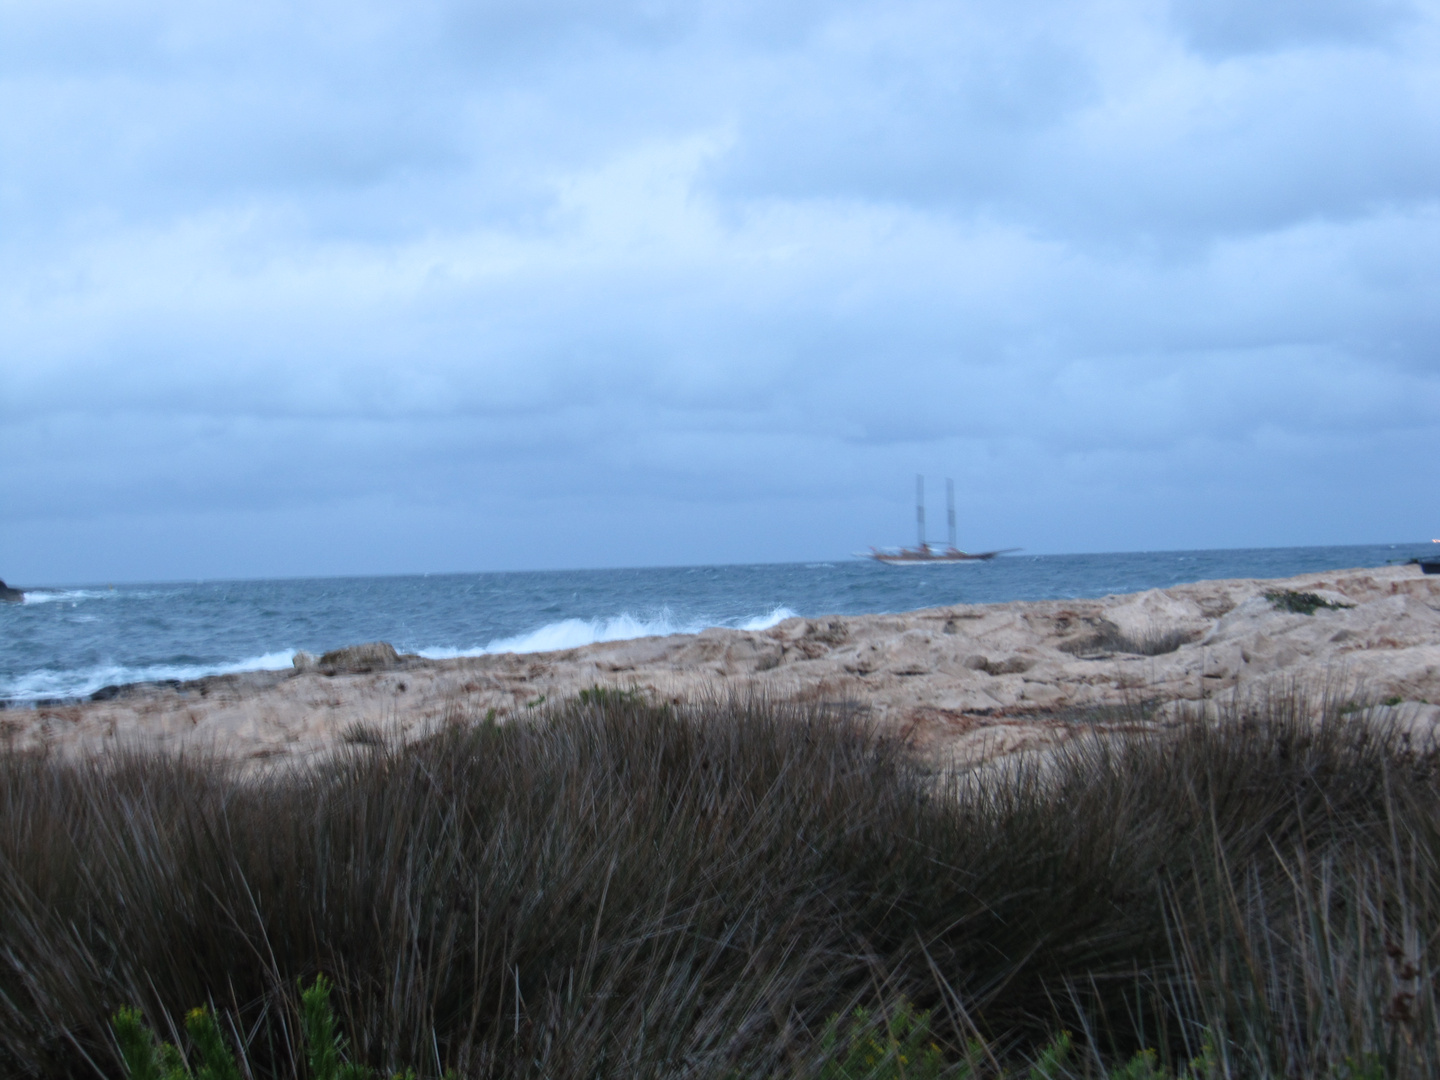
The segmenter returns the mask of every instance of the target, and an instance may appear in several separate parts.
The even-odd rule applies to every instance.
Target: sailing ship
[[[956,547],[956,523],[953,479],[946,479],[947,502],[948,544],[942,548],[927,542],[925,535],[924,475],[917,475],[917,508],[918,545],[914,547],[887,548],[883,549],[871,547],[869,551],[857,554],[887,565],[904,566],[947,564],[969,564],[987,561],[1018,548],[1005,549],[972,554]]]

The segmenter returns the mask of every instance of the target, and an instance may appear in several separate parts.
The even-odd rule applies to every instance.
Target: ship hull
[[[875,555],[868,555],[867,557],[889,566],[970,565],[989,561],[995,554],[979,554],[975,555],[963,554],[955,556],[932,556],[928,557]]]

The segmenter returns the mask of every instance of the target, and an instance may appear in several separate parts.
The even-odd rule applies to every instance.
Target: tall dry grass
[[[255,1077],[301,1077],[297,982],[330,976],[340,1024],[358,1057],[378,1067],[481,1077],[803,1076],[819,1070],[818,1041],[828,1018],[865,1004],[878,1017],[905,1001],[931,1011],[931,1029],[949,1054],[982,1039],[981,1072],[1035,1056],[1062,1028],[1075,1032],[1077,1075],[1093,1074],[1147,1046],[1175,1065],[1211,1049],[1219,1076],[1437,1076],[1436,948],[1440,919],[1440,823],[1435,754],[1353,712],[1312,721],[1303,695],[1291,694],[1160,734],[1077,738],[1055,757],[949,776],[845,714],[732,701],[674,709],[598,694],[522,723],[462,725],[409,748],[354,744],[325,765],[237,780],[215,761],[133,754],[78,762],[15,755],[0,761],[0,1074],[22,1076],[119,1075],[108,1020],[119,1006],[138,1005],[167,1038],[181,1037],[185,1010],[211,1003]]]

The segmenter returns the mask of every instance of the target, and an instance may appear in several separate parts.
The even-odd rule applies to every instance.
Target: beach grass
[[[1291,691],[1153,732],[1074,737],[1055,752],[953,773],[862,723],[854,711],[729,699],[662,707],[619,693],[542,705],[513,723],[462,722],[411,746],[353,739],[322,764],[241,775],[217,760],[135,753],[80,760],[13,753],[0,759],[0,1074],[38,1077],[125,1076],[114,1021],[118,1013],[189,1054],[198,1007],[249,1078],[311,1076],[303,987],[333,986],[333,1027],[349,1061],[387,1076],[412,1069],[417,1077],[859,1077],[869,1045],[882,1048],[874,1075],[1413,1077],[1440,1075],[1436,953],[1440,921],[1440,793],[1434,749],[1413,745],[1402,730]]]

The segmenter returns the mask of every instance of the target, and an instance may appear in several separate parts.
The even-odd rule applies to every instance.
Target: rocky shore
[[[1440,580],[1411,565],[1304,575],[1289,579],[1211,581],[1096,599],[951,606],[901,614],[791,619],[763,632],[726,630],[599,644],[558,652],[431,661],[372,644],[315,657],[297,656],[294,670],[210,677],[192,682],[107,688],[92,701],[0,712],[0,737],[9,748],[84,753],[120,746],[202,749],[250,762],[308,758],[343,743],[414,737],[451,721],[490,716],[501,722],[598,686],[673,701],[733,692],[828,703],[863,710],[882,726],[907,733],[945,754],[971,760],[1052,744],[1091,724],[1163,723],[1185,705],[1299,687],[1381,707],[1425,736],[1440,728]]]

